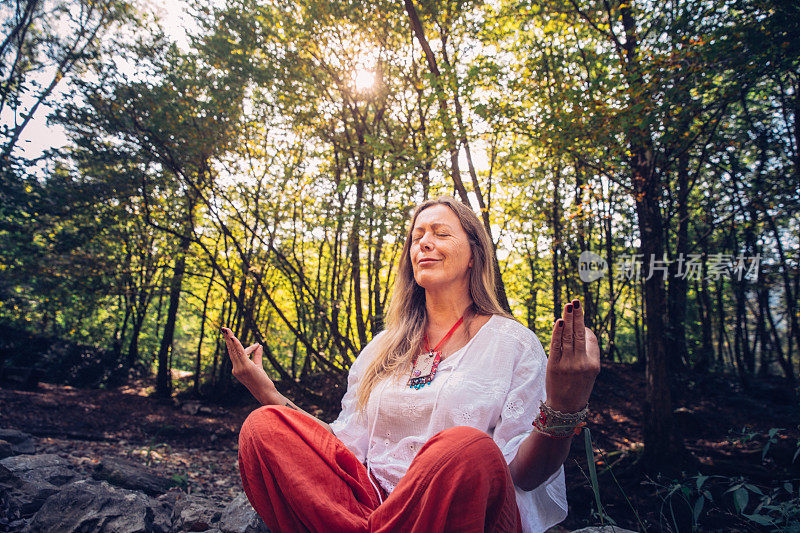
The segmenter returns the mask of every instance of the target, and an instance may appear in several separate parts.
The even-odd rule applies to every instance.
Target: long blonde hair
[[[444,205],[450,208],[457,217],[468,237],[473,263],[469,276],[469,290],[473,303],[467,311],[465,318],[465,329],[469,335],[475,316],[496,314],[513,319],[500,305],[496,295],[494,256],[494,249],[487,232],[475,213],[468,207],[451,196],[442,196],[422,202],[416,207],[409,226],[400,258],[391,298],[385,318],[386,329],[376,347],[377,353],[366,369],[359,385],[357,403],[359,411],[363,412],[374,388],[383,379],[390,376],[402,377],[410,370],[412,361],[424,348],[424,336],[428,323],[426,308],[425,290],[415,281],[410,255],[412,233],[417,217],[424,209],[436,205]]]

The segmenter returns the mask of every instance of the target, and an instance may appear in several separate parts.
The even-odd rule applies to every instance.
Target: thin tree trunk
[[[176,322],[186,265],[186,258],[191,242],[190,237],[194,227],[194,218],[195,202],[193,198],[186,198],[187,202],[183,234],[180,239],[173,270],[173,275],[170,285],[169,305],[166,320],[158,354],[158,366],[156,380],[156,396],[167,397],[171,395],[172,388],[171,371],[171,354]]]
[[[359,236],[360,227],[361,211],[363,203],[364,187],[363,168],[357,163],[360,170],[356,185],[356,199],[354,207],[354,220],[350,238],[350,250],[351,270],[357,334],[361,345],[363,346],[367,344],[366,327],[363,314],[363,307],[361,285],[360,234]]]
[[[212,269],[206,293],[204,298],[201,319],[200,329],[196,355],[193,388],[195,395],[199,394],[199,389],[202,354],[202,346],[205,332],[205,328],[207,316],[208,303],[213,285],[216,269]]]
[[[707,279],[707,273],[706,258],[705,253],[701,257],[701,279],[699,289],[695,288],[700,300],[701,330],[701,350],[699,355],[696,359],[695,368],[698,372],[705,373],[710,367],[713,351],[713,317],[712,308]]]
[[[551,208],[551,225],[553,230],[552,253],[552,263],[553,309],[554,319],[561,318],[561,293],[560,252],[562,243],[561,228],[561,200],[560,196],[561,178],[561,167],[560,162],[556,164],[553,176],[553,190]]]
[[[169,357],[174,337],[174,333],[186,263],[186,252],[189,246],[189,238],[182,238],[174,264],[173,275],[170,285],[169,303],[166,320],[158,354],[158,364],[156,380],[156,396],[167,397],[171,395],[172,385],[171,381]]]
[[[615,286],[615,276],[609,271],[608,279],[609,303],[610,301],[608,327],[608,344],[607,357],[612,361],[616,361],[616,334],[617,320],[616,309]],[[608,212],[604,214],[603,224],[605,232],[605,247],[606,263],[610,269],[614,263],[611,208],[611,195],[609,190],[608,201]]]

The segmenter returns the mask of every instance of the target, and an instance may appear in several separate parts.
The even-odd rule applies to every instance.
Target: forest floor
[[[764,528],[743,514],[767,513],[767,504],[789,503],[771,515],[776,526],[800,519],[800,457],[794,456],[800,444],[800,409],[779,380],[758,380],[745,390],[734,379],[719,375],[685,376],[675,386],[676,434],[682,435],[688,460],[666,457],[662,474],[647,473],[640,465],[642,444],[641,407],[645,396],[644,371],[628,364],[604,364],[591,401],[592,419],[590,423],[603,515],[598,514],[583,436],[576,438],[566,464],[569,516],[555,531],[567,531],[598,524],[610,517],[620,526],[641,531],[690,531],[695,510],[695,526],[703,531],[758,531]],[[245,401],[229,406],[206,405],[194,415],[187,406],[188,398],[180,401],[150,398],[151,383],[140,381],[116,389],[90,390],[43,383],[34,391],[0,388],[0,427],[17,429],[38,436],[38,453],[60,453],[88,471],[100,458],[113,457],[137,461],[168,477],[178,480],[187,492],[199,493],[225,503],[241,491],[236,462],[238,428],[256,404]],[[327,419],[333,419],[337,413],[300,404]],[[711,477],[697,479],[698,473]]]

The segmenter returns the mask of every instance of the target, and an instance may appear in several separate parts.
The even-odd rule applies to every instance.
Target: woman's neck
[[[454,295],[452,291],[440,292],[426,290],[426,308],[428,319],[428,325],[429,329],[435,332],[443,330],[447,331],[455,324],[458,319],[462,317],[467,309],[473,302],[467,291],[459,291],[458,295]]]

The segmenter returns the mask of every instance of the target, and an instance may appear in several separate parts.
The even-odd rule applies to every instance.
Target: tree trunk
[[[679,277],[677,269],[686,259],[688,252],[688,172],[689,156],[685,151],[678,159],[678,206],[677,210],[678,224],[675,247],[675,257],[678,261],[673,260],[670,265],[670,276],[668,288],[668,310],[669,314],[668,339],[670,350],[668,365],[669,371],[673,374],[683,370],[689,361],[686,338],[685,323],[687,302],[688,282],[685,275]]]
[[[607,357],[612,361],[616,361],[616,334],[617,320],[616,309],[615,278],[614,274],[609,269],[608,281],[609,300],[608,333],[608,342]],[[614,261],[612,227],[611,204],[611,195],[609,190],[608,201],[608,211],[604,214],[604,218],[603,222],[604,232],[606,263],[611,270]]]
[[[707,278],[707,270],[705,253],[701,260],[701,280],[699,289],[696,289],[700,302],[699,304],[701,320],[701,352],[695,359],[695,363],[694,368],[699,372],[704,373],[710,368],[713,351],[713,318],[712,307]]]
[[[366,329],[363,313],[363,307],[361,285],[360,237],[359,233],[364,191],[363,166],[363,162],[356,161],[356,166],[359,168],[356,186],[356,199],[354,207],[354,219],[350,237],[350,249],[351,271],[353,286],[353,292],[357,333],[361,346],[365,346],[367,342]]]
[[[575,206],[577,222],[577,235],[578,249],[579,253],[589,250],[590,235],[587,235],[587,224],[586,222],[587,214],[590,210],[584,206],[584,186],[585,180],[582,166],[579,161],[574,161],[575,175]],[[595,325],[596,306],[591,291],[591,283],[587,283],[580,281],[583,300],[582,307],[584,312],[585,326],[594,329]]]
[[[206,293],[203,302],[200,329],[197,348],[194,373],[193,391],[196,395],[199,394],[200,375],[202,355],[202,347],[204,336],[207,316],[208,303],[213,285],[216,269],[212,269]]]
[[[561,317],[561,275],[560,270],[561,230],[561,200],[560,196],[561,176],[561,167],[559,162],[554,169],[553,180],[553,191],[551,209],[551,225],[553,230],[552,251],[552,261],[553,313],[556,320]]]
[[[644,284],[644,293],[646,329],[646,372],[647,392],[643,412],[644,455],[643,460],[645,464],[651,466],[662,465],[667,457],[672,457],[680,446],[679,437],[673,430],[672,413],[672,400],[669,386],[665,334],[666,297],[663,276],[651,272]],[[659,259],[663,257],[663,233],[658,195],[645,194],[642,200],[637,202],[637,209],[641,239],[640,252],[647,262],[651,257]]]
[[[173,270],[173,275],[170,286],[169,304],[163,333],[158,354],[158,364],[156,380],[156,395],[162,397],[170,397],[172,388],[169,364],[169,357],[174,337],[174,333],[186,263],[186,252],[189,246],[189,238],[182,238],[178,251]]]
[[[190,237],[194,227],[194,218],[195,202],[193,198],[187,198],[183,235],[180,237],[179,244],[173,270],[173,275],[170,285],[169,305],[166,320],[158,354],[158,364],[156,380],[156,395],[162,397],[170,397],[172,390],[170,357],[181,294],[186,265],[186,258],[191,242]]]

